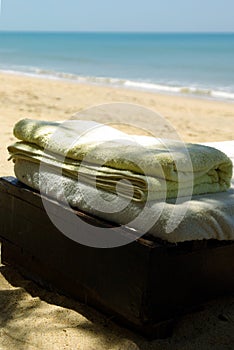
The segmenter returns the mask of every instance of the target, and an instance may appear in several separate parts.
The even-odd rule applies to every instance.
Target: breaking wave
[[[212,89],[195,86],[180,86],[176,84],[175,85],[157,84],[153,82],[141,81],[125,79],[105,77],[79,76],[75,74],[43,69],[32,67],[18,67],[15,69],[1,69],[0,72],[14,74],[22,74],[27,76],[61,80],[74,81],[83,84],[87,84],[109,86],[120,88],[124,88],[145,91],[162,93],[182,95],[188,95],[212,99],[219,99],[233,101],[234,103],[234,92],[227,89],[226,91],[222,89]]]

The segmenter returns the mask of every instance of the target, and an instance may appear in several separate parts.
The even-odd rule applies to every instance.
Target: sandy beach
[[[197,312],[180,318],[177,323],[173,337],[166,340],[157,340],[150,342],[135,334],[114,324],[111,320],[97,312],[77,302],[41,289],[33,283],[24,279],[15,271],[9,267],[0,266],[0,350],[66,349],[99,350],[144,350],[171,349],[175,350],[204,349],[232,349],[234,340],[233,336],[234,316],[234,297],[228,297],[213,301],[204,306]],[[0,116],[1,126],[0,133],[1,137],[0,152],[0,176],[13,175],[13,163],[8,161],[7,146],[15,141],[12,132],[14,124],[22,118],[32,118],[44,120],[62,120],[67,119],[78,112],[96,105],[118,102],[136,104],[160,114],[176,131],[185,142],[200,142],[234,140],[234,103],[186,97],[165,95],[146,92],[90,85],[84,85],[66,81],[53,80],[0,73]],[[131,124],[144,125],[146,129],[161,137],[157,119],[145,120],[141,113],[132,116]],[[100,122],[106,122],[106,117],[97,116]],[[134,133],[136,130],[125,128],[127,132]],[[115,123],[114,118],[110,123]]]
[[[176,131],[183,141],[189,142],[221,141],[234,139],[234,103],[176,96],[164,95],[139,91],[98,86],[78,84],[73,82],[67,82],[59,80],[52,80],[13,75],[0,74],[0,120],[1,124],[0,167],[0,175],[12,175],[12,164],[7,161],[7,156],[6,146],[14,141],[12,130],[15,123],[22,118],[32,118],[44,120],[64,120],[70,118],[75,114],[83,110],[97,105],[113,103],[128,103],[141,106],[160,114]],[[137,124],[153,132],[156,137],[164,136],[159,131],[158,119],[153,117],[149,121],[144,119],[140,112],[130,118],[132,119],[125,121],[132,125]],[[97,120],[101,122],[110,122],[114,123],[117,121],[111,117],[107,120],[105,116],[99,115]],[[127,132],[134,133],[134,131],[126,129]]]

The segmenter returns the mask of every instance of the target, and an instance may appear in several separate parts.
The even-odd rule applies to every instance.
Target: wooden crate
[[[116,248],[105,249],[93,248],[81,245],[69,239],[56,228],[49,219],[43,206],[40,194],[19,183],[16,179],[9,177],[0,179],[0,240],[2,244],[2,257],[3,263],[12,265],[18,269],[21,273],[45,287],[77,299],[100,310],[113,317],[113,319],[134,329],[151,338],[165,337],[171,334],[174,321],[179,315],[190,310],[209,299],[225,294],[234,292],[234,241],[226,242],[208,241],[183,243],[175,245],[156,241],[147,235],[127,245]],[[81,212],[75,211],[76,215],[92,225],[113,228],[110,224]],[[68,210],[72,210],[53,200],[45,198],[49,202],[54,212],[58,211],[60,216]],[[132,234],[127,228],[123,229],[123,235]]]

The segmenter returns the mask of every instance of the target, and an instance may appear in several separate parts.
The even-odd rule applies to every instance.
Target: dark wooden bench
[[[170,336],[175,318],[212,298],[234,292],[234,242],[207,241],[182,243],[177,245],[158,241],[147,235],[127,245],[116,248],[106,249],[93,248],[79,244],[70,239],[63,234],[52,224],[43,206],[40,194],[19,183],[14,177],[0,178],[0,240],[2,244],[2,263],[14,266],[24,275],[45,287],[75,298],[112,316],[114,320],[122,323],[151,338]],[[76,210],[75,214],[90,224],[114,229],[114,225]],[[66,210],[74,211],[49,198],[45,198],[51,205],[54,211],[58,211],[62,217]],[[132,234],[127,228],[123,228],[123,235]]]

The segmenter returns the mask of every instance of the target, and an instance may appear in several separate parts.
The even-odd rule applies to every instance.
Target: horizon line
[[[0,29],[0,33],[53,33],[63,33],[92,34],[234,34],[234,31],[113,31],[99,30],[95,31],[81,30],[38,30],[22,29],[18,30],[16,29],[12,30],[4,29]]]

